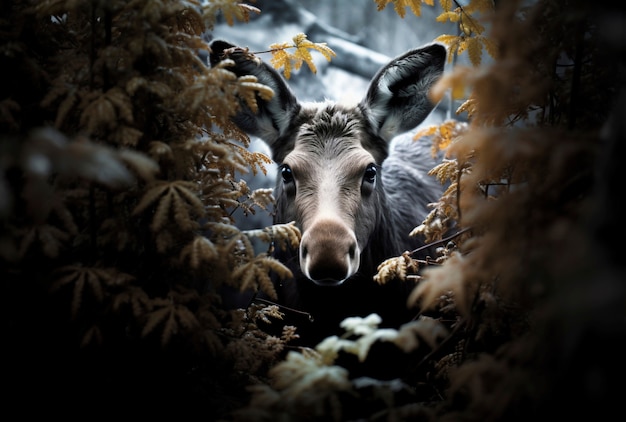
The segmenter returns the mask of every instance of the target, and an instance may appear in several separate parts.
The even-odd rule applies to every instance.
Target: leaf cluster
[[[296,335],[292,327],[270,347],[258,349],[268,338],[252,318],[246,325],[225,303],[231,296],[263,290],[273,295],[270,271],[280,278],[292,276],[285,265],[253,249],[249,234],[239,229],[232,212],[241,207],[245,214],[271,211],[274,201],[271,189],[252,190],[240,176],[246,173],[266,172],[269,156],[248,150],[250,139],[229,120],[243,101],[254,108],[257,96],[270,99],[273,89],[258,83],[253,76],[238,77],[228,70],[228,61],[211,69],[202,57],[209,49],[205,37],[220,12],[227,21],[244,20],[259,9],[236,2],[160,1],[50,1],[12,1],[2,7],[0,47],[3,67],[14,69],[0,90],[0,261],[3,288],[11,298],[6,307],[7,341],[12,344],[9,359],[28,369],[27,374],[9,371],[8,379],[56,379],[56,368],[66,368],[67,394],[50,393],[63,404],[84,399],[89,391],[99,392],[105,401],[137,380],[136,388],[149,394],[177,395],[173,380],[186,380],[183,390],[204,392],[203,404],[225,384],[246,382],[266,369]],[[272,245],[298,244],[300,233],[294,226],[267,227],[260,239]],[[41,350],[40,343],[56,344],[57,355],[35,360],[28,350]],[[235,373],[220,377],[214,372],[232,366],[250,369],[244,380],[235,381]],[[190,374],[205,369],[202,385],[195,385]],[[99,362],[105,361],[110,373],[102,376]],[[228,333],[239,322],[237,339]],[[150,379],[140,374],[157,371]],[[257,361],[255,368],[244,362]]]
[[[314,43],[307,39],[306,33],[298,33],[293,38],[293,43],[286,42],[282,43],[277,43],[270,45],[270,51],[272,55],[270,62],[274,68],[278,69],[283,68],[283,74],[288,80],[291,75],[292,69],[299,70],[304,62],[312,72],[316,73],[317,69],[313,60],[310,50],[319,51],[328,62],[337,54],[325,44],[327,43]],[[290,54],[287,50],[291,48],[295,48],[295,52]]]

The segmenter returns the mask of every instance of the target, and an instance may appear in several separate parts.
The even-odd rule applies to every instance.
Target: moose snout
[[[303,233],[300,246],[300,264],[302,272],[311,280],[317,284],[331,286],[340,284],[355,273],[359,269],[360,252],[355,235],[347,226],[339,221],[325,219],[316,222]]]

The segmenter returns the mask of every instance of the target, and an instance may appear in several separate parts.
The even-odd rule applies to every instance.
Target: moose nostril
[[[352,245],[351,245],[348,252],[350,260],[355,258],[356,249],[356,245],[354,244]]]
[[[309,274],[311,279],[316,283],[322,285],[335,285],[343,281],[346,277],[346,270],[343,268],[332,266],[316,266]]]
[[[305,258],[307,257],[308,253],[308,248],[305,246],[303,246],[302,251],[302,257]]]

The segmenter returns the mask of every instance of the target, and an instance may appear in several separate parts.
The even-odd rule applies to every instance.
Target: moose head
[[[261,83],[273,89],[275,95],[269,100],[258,98],[258,110],[254,112],[242,102],[240,110],[232,119],[242,130],[265,141],[271,150],[272,157],[279,167],[275,190],[276,201],[275,224],[295,221],[302,233],[299,251],[281,258],[288,264],[299,263],[293,266],[295,279],[281,299],[288,305],[303,308],[312,313],[336,299],[335,306],[342,309],[333,321],[356,312],[365,313],[378,310],[371,302],[384,301],[373,280],[377,265],[385,259],[420,245],[419,240],[409,237],[409,232],[422,222],[427,213],[427,204],[438,199],[441,187],[426,175],[434,165],[429,146],[411,140],[394,147],[390,142],[398,135],[414,128],[426,118],[435,106],[428,97],[429,90],[442,74],[447,51],[442,45],[433,44],[409,51],[395,58],[377,72],[362,100],[357,105],[347,106],[330,102],[300,102],[280,74],[262,61],[253,59],[244,51],[224,41],[212,41],[210,59],[212,66],[226,58],[235,61],[230,70],[239,76],[252,75]],[[361,306],[351,309],[355,296]],[[340,286],[330,292],[328,286]]]

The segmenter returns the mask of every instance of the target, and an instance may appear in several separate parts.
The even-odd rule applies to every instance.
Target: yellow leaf
[[[314,43],[307,39],[307,36],[303,33],[298,33],[293,39],[296,49],[295,55],[296,61],[295,68],[299,69],[303,61],[306,62],[312,72],[316,74],[316,68],[313,62],[309,49],[313,49],[322,53],[327,60],[330,61],[332,57],[337,54],[325,44],[327,43]]]
[[[285,68],[283,71],[285,78],[289,79],[291,74],[291,60],[290,56],[288,52],[283,49],[287,47],[282,47],[282,49],[277,49],[275,44],[270,46],[272,55],[270,62],[275,69]]]
[[[270,62],[275,69],[285,68],[283,72],[286,78],[290,78],[292,67],[298,70],[305,61],[314,74],[317,70],[309,50],[312,49],[318,51],[329,61],[337,54],[324,43],[314,43],[310,41],[304,33],[298,33],[293,39],[293,44],[286,43],[278,44],[271,44],[270,49],[273,56]],[[290,48],[296,48],[295,54],[289,54],[286,50]]]
[[[440,101],[445,93],[446,89],[452,89],[452,99],[461,99],[465,97],[465,92],[470,82],[468,79],[471,69],[466,67],[457,67],[453,72],[445,75],[439,79],[431,89],[429,93],[430,99],[434,101]]]
[[[237,0],[224,0],[217,2],[209,2],[209,4],[204,7],[204,15],[212,15],[216,14],[218,9],[222,12],[226,21],[229,26],[233,26],[235,18],[236,19],[243,22],[248,22],[249,18],[250,12],[260,13],[259,9],[244,3],[241,3]]]
[[[462,54],[467,48],[468,46],[468,38],[464,37],[460,37],[460,41],[458,45],[457,46],[456,54],[458,55]]]
[[[415,0],[411,1],[407,0],[403,1],[401,0],[401,3],[404,3],[405,8],[406,7],[408,2],[408,6],[411,10],[415,16],[421,16],[421,6],[422,0]]]
[[[311,47],[309,48],[312,48],[320,52],[327,60],[327,61],[331,61],[331,58],[336,56],[336,54],[333,50],[328,47],[326,43],[313,43]]]
[[[467,43],[468,53],[471,63],[476,67],[480,66],[481,62],[482,52],[482,44],[478,38],[474,37],[470,37],[472,38],[467,39]]]
[[[298,46],[294,56],[296,60],[294,66],[296,70],[300,68],[303,62],[306,62],[310,70],[315,74],[317,70],[313,61],[310,53],[308,50],[306,45]]]
[[[474,98],[470,98],[463,103],[457,108],[456,113],[456,114],[460,114],[464,112],[465,111],[467,111],[468,115],[468,119],[470,119],[473,115],[476,109],[476,101]]]
[[[439,126],[435,125],[430,125],[430,126],[423,128],[420,130],[413,136],[413,140],[417,140],[421,138],[426,136],[430,136],[435,134]]]
[[[484,46],[488,54],[493,58],[497,58],[498,56],[498,49],[496,43],[490,38],[480,35],[478,37]]]
[[[377,10],[380,11],[384,9],[389,3],[393,3],[394,9],[398,15],[402,18],[404,18],[406,14],[406,7],[409,7],[415,16],[421,16],[421,4],[423,3],[430,6],[434,6],[434,0],[375,0],[377,6]]]
[[[470,33],[481,34],[484,32],[484,28],[478,21],[478,20],[470,15],[465,11],[461,15],[461,20],[460,24],[462,29],[466,35],[469,35]]]
[[[463,8],[467,13],[482,12],[488,12],[494,10],[494,0],[471,0],[468,5]]]
[[[258,83],[256,77],[249,75],[238,78],[237,94],[244,99],[251,110],[256,113],[257,109],[256,94],[258,93],[261,98],[268,101],[273,97],[274,91],[268,86]]]
[[[454,11],[444,12],[437,17],[436,20],[438,22],[442,22],[442,23],[447,21],[454,22],[458,22],[460,19],[460,10],[456,10]]]
[[[449,12],[452,8],[454,0],[440,0],[440,4],[442,9],[447,12]]]

